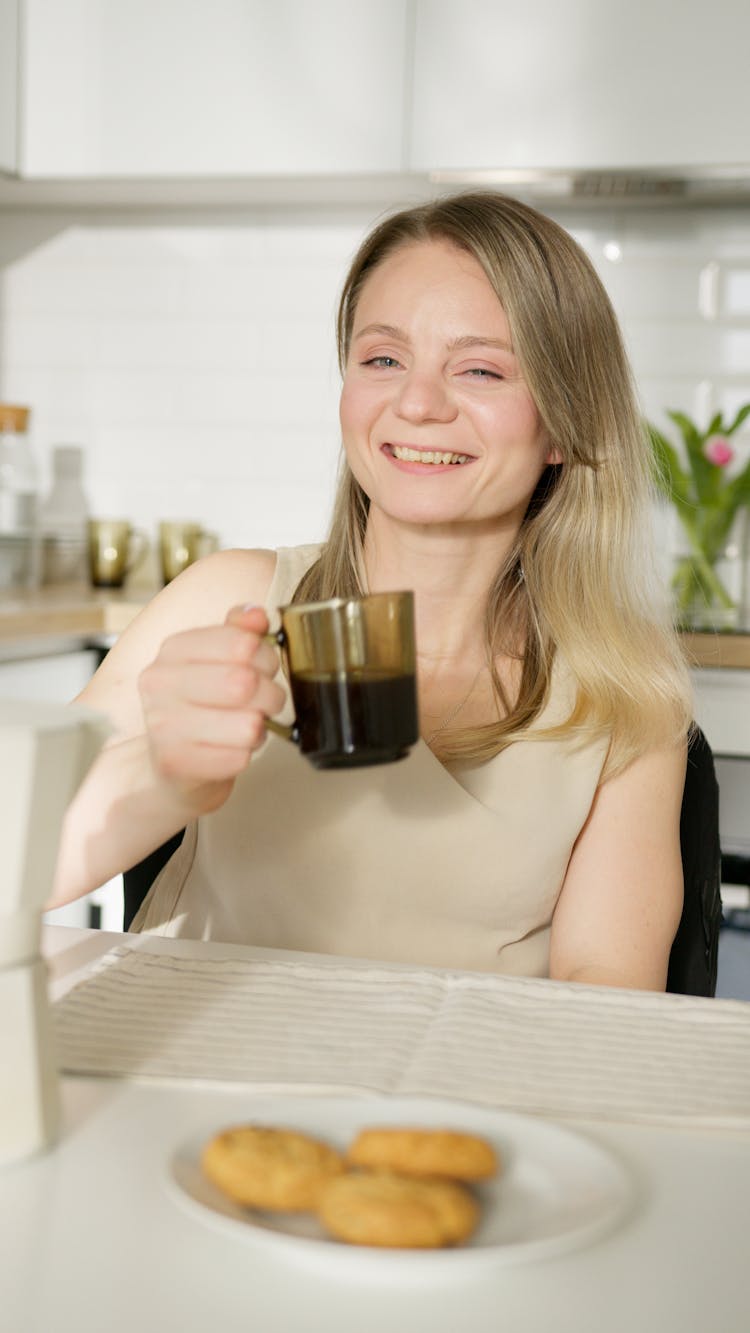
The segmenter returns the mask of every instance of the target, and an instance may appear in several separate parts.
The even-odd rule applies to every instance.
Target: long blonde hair
[[[435,239],[446,239],[478,260],[506,313],[521,370],[550,439],[563,461],[544,472],[508,558],[499,569],[488,596],[485,623],[489,659],[522,643],[521,685],[517,699],[508,699],[496,671],[493,682],[505,716],[491,725],[451,731],[442,738],[442,757],[483,762],[522,736],[565,737],[583,742],[598,736],[610,737],[606,773],[616,772],[651,745],[675,742],[688,731],[691,715],[689,679],[676,635],[668,619],[650,556],[652,481],[651,457],[617,320],[604,288],[587,256],[562,227],[519,201],[491,192],[465,192],[398,212],[376,226],[356,253],[341,294],[337,323],[339,364],[345,370],[359,295],[370,273],[399,247]],[[298,600],[362,593],[362,555],[369,501],[344,459],[331,526],[324,550],[295,593]],[[527,730],[547,699],[554,654],[559,653],[577,681],[577,700],[569,718],[554,728]]]

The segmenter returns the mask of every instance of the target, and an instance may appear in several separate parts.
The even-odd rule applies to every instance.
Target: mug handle
[[[144,529],[138,528],[133,528],[130,533],[128,558],[124,571],[126,576],[135,570],[142,562],[148,550],[148,536]]]
[[[219,536],[217,532],[212,531],[201,528],[198,537],[198,558],[202,558],[219,550]]]
[[[266,728],[283,739],[295,744],[299,741],[296,721],[291,724],[283,724],[270,717],[266,717]],[[287,638],[283,628],[276,631],[270,631],[263,635],[264,640],[283,650],[286,648]]]

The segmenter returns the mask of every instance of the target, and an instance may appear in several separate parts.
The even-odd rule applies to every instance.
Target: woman
[[[70,810],[60,860],[55,904],[86,892],[186,828],[183,844],[157,880],[134,928],[267,945],[662,990],[683,899],[678,828],[690,710],[687,678],[673,633],[656,610],[648,558],[649,458],[615,316],[588,258],[560,227],[517,201],[473,192],[404,211],[380,223],[355,256],[340,303],[341,421],[345,456],[331,532],[323,547],[218,553],[193,566],[155,598],[118,642],[80,699],[110,716],[116,733]],[[316,773],[264,723],[289,705],[277,653],[262,636],[280,603],[404,587],[415,589],[422,741],[402,763],[347,773]]]

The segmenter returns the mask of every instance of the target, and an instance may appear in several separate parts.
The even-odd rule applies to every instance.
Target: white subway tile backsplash
[[[701,269],[698,281],[698,302],[700,313],[704,319],[712,321],[718,318],[720,311],[720,280],[721,272],[720,265],[714,260],[709,260]]]
[[[33,436],[46,479],[51,448],[57,443],[79,443],[86,449],[86,488],[95,513],[124,514],[153,532],[160,517],[196,517],[218,531],[223,544],[275,545],[317,539],[325,530],[339,456],[338,377],[333,333],[337,294],[350,259],[379,210],[360,207],[329,212],[260,209],[237,213],[144,211],[101,213],[12,212],[0,216],[0,394],[33,407]],[[750,398],[750,209],[692,209],[560,212],[557,217],[587,249],[612,298],[631,354],[644,413],[668,429],[667,408],[680,409],[703,420],[719,408],[731,413]],[[750,446],[745,432],[739,452]]]
[[[662,318],[647,320],[635,318],[623,322],[629,353],[637,376],[655,373],[673,378],[729,378],[737,374],[745,376],[750,368],[750,330],[713,323]]]
[[[740,376],[746,379],[750,376],[750,329],[727,329],[722,336],[722,372],[727,376]]]
[[[747,205],[718,208],[686,207],[657,209],[628,209],[615,215],[610,224],[612,235],[621,245],[625,262],[660,254],[669,262],[678,262],[690,257],[739,258],[750,255],[750,234]],[[589,234],[599,238],[606,228],[604,216],[591,215]],[[566,222],[562,214],[558,220]]]
[[[293,222],[277,220],[264,228],[263,235],[263,259],[271,264],[278,260],[306,270],[311,262],[316,265],[326,260],[347,266],[363,236],[377,216],[377,211],[373,214],[353,210],[348,221],[340,223],[322,222],[310,230],[308,219],[301,212]]]
[[[750,319],[750,264],[746,267],[733,266],[725,271],[722,289],[722,298],[723,313],[729,318],[736,317]]]
[[[750,401],[750,367],[743,381],[739,381],[732,385],[728,385],[724,387],[719,405],[726,417],[733,418],[742,406]],[[743,440],[750,445],[750,422],[747,418],[734,440]]]
[[[645,372],[638,376],[637,384],[639,400],[643,414],[656,425],[668,432],[673,432],[674,428],[666,414],[670,410],[682,411],[695,420],[702,420],[717,410],[713,400],[714,388],[710,381],[702,381],[650,375]]]
[[[699,259],[667,265],[654,257],[646,261],[638,258],[628,262],[624,258],[616,262],[604,260],[596,263],[597,270],[623,323],[632,319],[679,320],[695,320],[700,316],[705,317],[701,301],[702,275],[704,267]]]

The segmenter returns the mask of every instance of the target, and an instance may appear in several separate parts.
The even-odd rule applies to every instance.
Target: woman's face
[[[559,461],[559,455],[550,447],[513,350],[507,317],[482,269],[474,257],[442,239],[405,245],[382,262],[365,281],[357,307],[340,404],[343,439],[349,466],[372,503],[396,520],[424,525],[488,520],[504,531],[518,528],[545,464]]]

